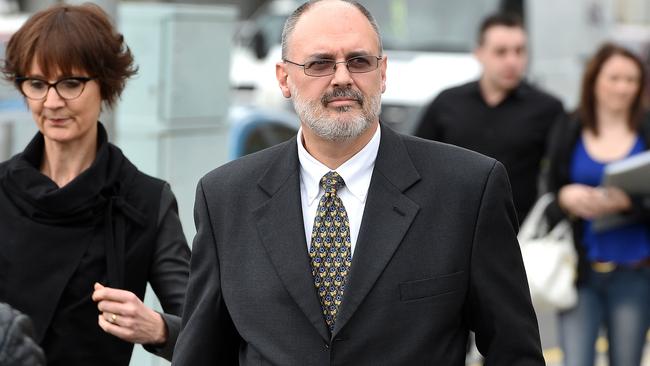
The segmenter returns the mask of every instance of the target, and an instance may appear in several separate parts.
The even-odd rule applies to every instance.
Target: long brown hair
[[[580,101],[577,111],[578,116],[583,128],[591,131],[598,136],[596,102],[595,90],[596,82],[605,62],[612,57],[617,55],[622,56],[634,62],[640,72],[639,87],[630,107],[628,124],[631,130],[637,130],[640,122],[643,117],[643,109],[642,96],[644,91],[646,76],[646,72],[643,64],[639,57],[629,50],[621,46],[611,43],[604,43],[598,50],[588,63],[585,70],[582,82]]]

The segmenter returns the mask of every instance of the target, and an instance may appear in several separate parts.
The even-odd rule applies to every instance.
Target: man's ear
[[[276,76],[280,88],[284,97],[289,98],[291,97],[291,93],[290,89],[288,85],[288,74],[286,71],[286,64],[283,62],[277,62],[276,65]]]
[[[385,54],[380,62],[381,85],[381,92],[384,93],[386,89],[386,79],[387,61],[387,57]]]
[[[481,45],[479,45],[475,47],[473,51],[473,55],[478,62],[481,63],[482,63],[483,53],[483,49]]]

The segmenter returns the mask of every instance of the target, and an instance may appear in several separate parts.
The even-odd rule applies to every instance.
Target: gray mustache
[[[327,105],[331,101],[336,98],[348,98],[352,99],[356,101],[361,105],[363,105],[363,95],[358,91],[354,90],[350,88],[343,89],[339,88],[327,93],[322,96],[321,101],[323,105]]]

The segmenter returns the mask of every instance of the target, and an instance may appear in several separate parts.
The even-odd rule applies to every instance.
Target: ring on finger
[[[108,319],[110,323],[116,323],[118,317],[115,313],[111,313],[113,314],[110,314],[109,319]]]

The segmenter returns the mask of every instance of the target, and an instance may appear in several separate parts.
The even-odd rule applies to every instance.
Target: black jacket
[[[34,334],[31,321],[28,316],[22,313],[5,303],[0,303],[0,365],[5,366],[45,366],[45,357],[42,351],[32,338]]]
[[[544,365],[535,314],[532,307],[516,235],[516,215],[504,166],[492,159],[458,147],[397,134],[382,124],[380,142],[342,302],[332,333],[327,328],[310,268],[301,203],[300,163],[295,139],[219,167],[199,181],[195,210],[197,233],[193,243],[191,275],[184,308],[183,327],[174,354],[173,366],[228,365],[324,365],[465,365],[465,349],[469,330],[475,331],[477,348],[486,358],[486,365],[531,366]]]
[[[21,154],[0,165],[0,253],[0,301],[5,301],[29,315],[34,323],[35,339],[45,351],[49,365],[127,365],[133,348],[132,344],[103,331],[97,324],[98,308],[91,298],[94,282],[130,291],[143,300],[147,283],[151,283],[166,313],[163,317],[168,328],[168,341],[166,345],[152,350],[170,359],[180,322],[180,316],[189,266],[189,249],[182,234],[173,197],[164,205],[165,182],[140,173],[117,148],[108,142],[105,130],[99,127],[97,155],[92,165],[61,189],[39,171],[44,143],[43,135],[38,134]],[[171,225],[178,234],[168,244],[171,258],[161,260],[159,238]],[[160,222],[161,212],[175,215],[175,220]]]

